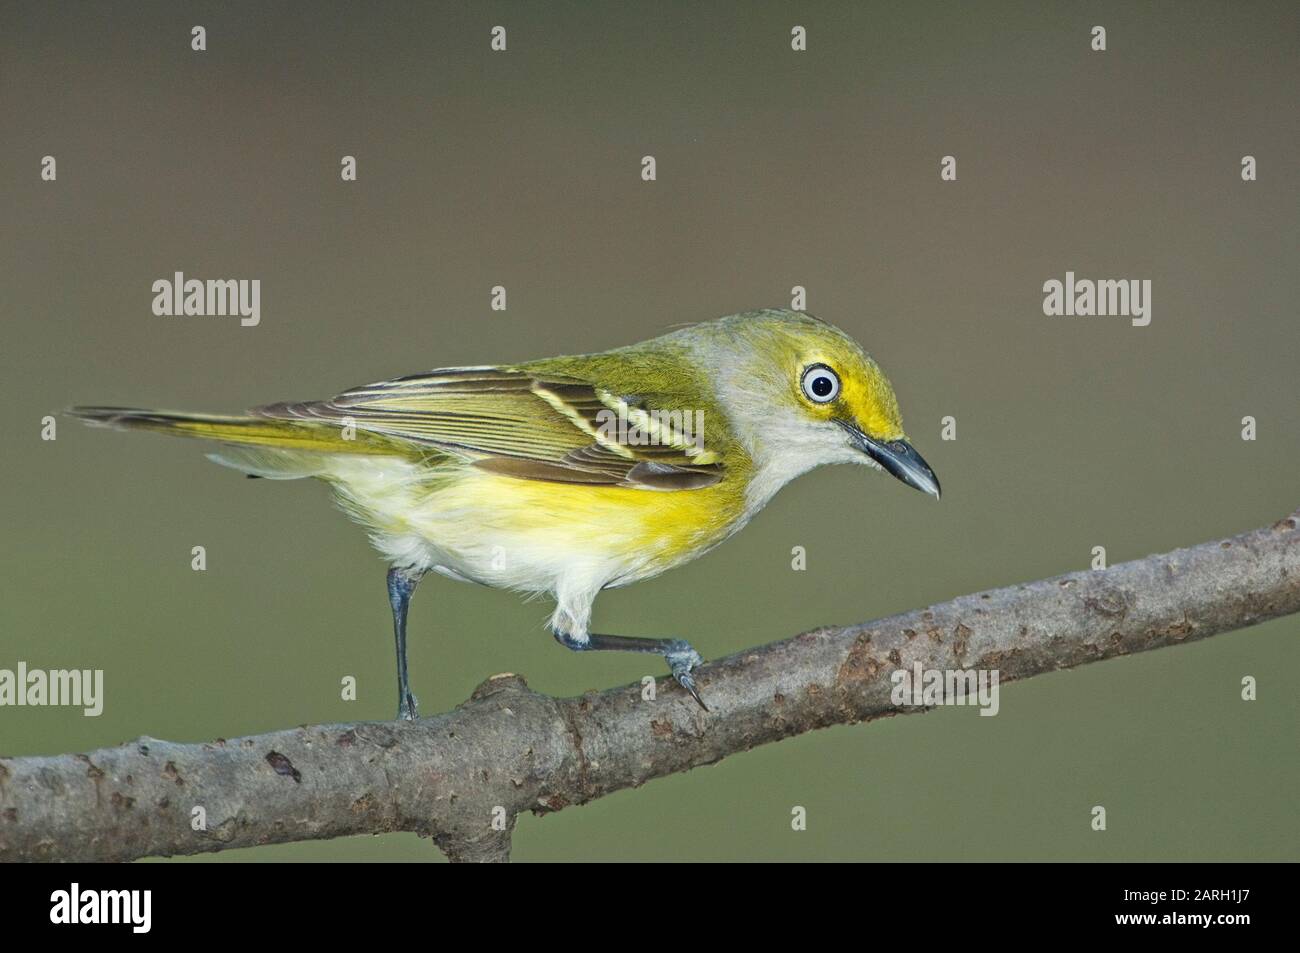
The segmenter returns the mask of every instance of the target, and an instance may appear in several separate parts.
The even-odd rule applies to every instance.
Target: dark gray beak
[[[840,422],[841,426],[848,432],[855,446],[870,457],[889,473],[907,485],[933,496],[937,499],[941,496],[940,484],[932,469],[915,449],[905,440],[884,442],[876,440],[862,432],[856,425]]]

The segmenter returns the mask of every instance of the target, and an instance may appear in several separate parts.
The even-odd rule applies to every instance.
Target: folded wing
[[[327,401],[270,404],[251,411],[257,417],[284,421],[350,423],[359,431],[424,446],[462,458],[483,469],[523,479],[663,490],[686,490],[712,485],[723,477],[719,455],[705,446],[687,411],[652,407],[652,398],[630,398],[610,393],[599,385],[560,375],[540,375],[503,368],[482,367],[439,370],[355,388]]]

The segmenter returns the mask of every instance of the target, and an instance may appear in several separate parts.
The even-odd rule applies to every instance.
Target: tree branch
[[[911,711],[891,703],[891,673],[901,668],[998,670],[1001,683],[1044,672],[1190,641],[1300,611],[1299,510],[1269,528],[1111,567],[980,593],[870,623],[813,631],[716,661],[699,670],[699,684],[714,711],[705,714],[668,678],[658,681],[656,700],[643,700],[639,684],[565,700],[534,693],[518,675],[495,675],[454,711],[410,723],[383,722],[307,726],[208,744],[182,744],[147,738],[85,754],[0,759],[0,860],[124,860],[367,833],[408,831],[430,836],[454,860],[508,860],[511,833],[519,813],[556,811],[812,729]],[[206,813],[206,829],[191,828],[196,806]]]

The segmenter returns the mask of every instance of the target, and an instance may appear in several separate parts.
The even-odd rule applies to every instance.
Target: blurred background
[[[867,620],[974,591],[1086,568],[1099,544],[1114,563],[1272,523],[1300,505],[1296,301],[1300,297],[1296,87],[1300,10],[1294,3],[900,4],[48,4],[0,2],[0,285],[3,289],[0,667],[104,668],[105,710],[0,708],[0,754],[81,752],[142,735],[201,741],[314,722],[391,718],[396,689],[383,563],[317,484],[249,481],[207,462],[194,442],[92,430],[60,417],[56,442],[40,440],[41,418],[78,402],[228,412],[275,400],[327,397],[348,386],[438,366],[516,361],[630,344],[681,323],[789,301],[793,285],[808,288],[807,309],[858,337],[893,378],[910,436],[944,481],[942,504],[859,467],[816,471],[791,485],[736,539],[685,568],[598,600],[594,624],[605,632],[686,637],[713,658],[825,624]],[[520,818],[514,859],[1070,859],[1125,860],[1298,859],[1296,618],[1206,641],[1008,685],[995,719],[966,707],[809,734],[545,818]],[[487,675],[512,670],[553,695],[615,686],[661,670],[634,655],[567,653],[542,628],[550,604],[431,577],[413,600],[412,681],[425,714],[455,706]],[[153,316],[151,283],[178,270],[193,278],[261,278],[261,322]],[[1153,281],[1152,320],[1044,317],[1042,284],[1066,274]],[[428,840],[393,835],[220,853],[196,860],[440,860]],[[1242,676],[1259,678],[1259,701],[1240,701]],[[357,156],[358,181],[340,181],[341,156]],[[1241,181],[1241,156],[1258,158],[1258,182]],[[491,286],[507,287],[508,311],[489,309]],[[508,52],[488,49],[495,24],[507,27]],[[1089,810],[1105,805],[1109,830],[1093,833]],[[339,699],[343,676],[358,678],[359,700]],[[942,156],[957,158],[957,181],[940,182]],[[656,157],[658,181],[641,181],[641,156]],[[808,52],[790,50],[794,25],[807,27]],[[790,830],[792,806],[808,809],[807,831]],[[42,156],[57,158],[57,181],[40,180]],[[193,25],[206,27],[207,52],[190,50]],[[1107,28],[1107,51],[1090,50],[1094,24]],[[207,571],[190,570],[194,545],[207,547]],[[794,545],[807,547],[807,571],[791,571]],[[1243,416],[1257,418],[1258,440],[1241,440]],[[958,439],[940,440],[940,419],[952,415]]]

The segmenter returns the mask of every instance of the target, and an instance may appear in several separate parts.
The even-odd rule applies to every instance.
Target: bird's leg
[[[399,706],[397,716],[398,720],[414,720],[417,716],[417,700],[410,690],[407,661],[406,632],[407,613],[411,594],[426,571],[412,568],[393,567],[388,571],[387,582],[390,603],[393,616],[397,658]]]
[[[688,642],[678,639],[659,639],[590,633],[585,638],[571,634],[557,628],[552,633],[563,646],[575,651],[604,650],[629,651],[662,655],[667,662],[674,678],[696,701],[706,711],[710,710],[698,692],[692,672],[702,663],[702,657]]]

